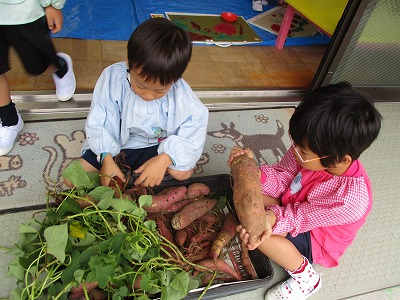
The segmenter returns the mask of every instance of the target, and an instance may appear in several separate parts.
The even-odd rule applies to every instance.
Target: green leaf
[[[78,258],[80,254],[80,252],[76,250],[74,250],[71,254],[70,264],[64,269],[61,276],[61,280],[65,285],[75,280],[74,272],[79,269],[80,265],[78,261]]]
[[[83,280],[83,278],[85,274],[84,270],[80,269],[76,270],[73,274],[74,278],[76,282],[81,283]]]
[[[89,233],[86,233],[85,238],[81,239],[82,238],[74,238],[70,237],[70,241],[73,246],[79,247],[83,247],[90,246],[96,243],[96,238],[93,234]]]
[[[166,286],[162,288],[161,295],[161,300],[178,300],[182,299],[187,295],[180,291],[176,290],[170,286]]]
[[[160,292],[161,292],[161,286],[160,288],[159,278],[156,274],[149,271],[148,272],[142,275],[142,278],[140,282],[140,287],[149,294],[156,294]]]
[[[154,232],[158,231],[157,230],[157,225],[155,221],[153,220],[149,220],[145,221],[143,225],[151,231]]]
[[[103,186],[99,186],[97,187],[88,193],[94,200],[99,201],[101,201],[100,200],[104,193],[111,191],[113,194],[114,192],[114,191],[111,187]]]
[[[189,274],[186,272],[182,271],[176,275],[170,283],[169,286],[179,291],[182,291],[187,293],[189,292],[188,288],[189,282]]]
[[[114,253],[119,253],[121,250],[122,245],[125,240],[127,235],[122,233],[118,233],[112,237],[111,240],[111,248]]]
[[[63,291],[64,287],[60,282],[56,282],[56,283],[51,284],[48,292],[50,296],[51,295],[57,295],[61,293]],[[63,292],[60,297],[56,299],[64,300],[67,300],[67,293]]]
[[[89,265],[95,272],[96,280],[99,284],[99,287],[103,289],[107,286],[109,281],[111,281],[115,274],[115,269],[117,265],[117,263],[115,259],[115,256],[110,254],[106,256],[105,255],[93,258],[90,260]]]
[[[24,268],[20,265],[18,256],[17,258],[16,256],[10,263],[8,267],[8,270],[7,277],[13,277],[22,282],[24,281]]]
[[[35,228],[29,225],[25,224],[21,224],[19,228],[19,232],[20,234],[33,233],[38,233],[38,230]]]
[[[153,245],[152,247],[148,248],[146,252],[142,257],[142,261],[147,261],[152,258],[157,257],[159,257],[160,249],[159,245]]]
[[[172,277],[171,281],[167,286],[163,287],[162,291],[161,300],[170,299],[182,299],[186,297],[190,290],[198,287],[198,281],[195,280],[191,278],[187,272],[183,271],[181,271],[181,272]]]
[[[68,227],[66,223],[60,225],[56,225],[49,227],[44,230],[44,237],[47,242],[47,252],[53,255],[62,263],[65,261],[65,251],[68,239]]]
[[[63,216],[68,212],[74,213],[75,214],[81,213],[82,211],[82,209],[77,201],[70,197],[68,197],[61,203],[57,210],[58,214],[62,217]]]
[[[218,201],[214,208],[217,209],[221,209],[221,210],[225,208],[227,206],[228,200],[226,196],[221,196],[218,200]]]
[[[79,160],[75,160],[70,164],[69,164],[67,168],[62,172],[62,177],[68,180],[78,189],[85,188],[89,188],[93,187],[93,176],[88,174],[84,169]]]
[[[69,227],[69,235],[74,238],[84,239],[89,228],[81,226],[79,222],[75,221],[76,222],[72,222]]]
[[[101,196],[100,201],[97,205],[100,209],[104,210],[107,209],[112,206],[112,202],[114,199],[114,191],[112,190],[106,192]],[[121,202],[121,199],[117,199],[120,200]]]
[[[118,198],[114,198],[111,202],[113,208],[118,212],[129,212],[137,208],[136,204],[132,201],[128,200],[123,200]]]
[[[27,299],[27,296],[25,292],[23,296],[23,292],[22,288],[18,287],[17,288],[13,290],[10,294],[9,300],[23,300]]]
[[[98,245],[94,245],[84,250],[80,255],[78,259],[78,262],[81,264],[88,262],[91,258],[100,254],[101,253],[100,249]]]
[[[118,295],[122,297],[124,297],[128,296],[129,292],[129,289],[125,286],[121,286],[118,290]]]
[[[139,207],[147,206],[151,206],[152,202],[152,196],[150,195],[141,195],[138,200],[139,203]]]

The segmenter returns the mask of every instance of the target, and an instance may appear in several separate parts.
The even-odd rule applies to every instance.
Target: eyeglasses
[[[302,164],[314,161],[324,159],[322,158],[326,158],[329,156],[318,157],[310,159],[304,160],[300,154],[300,153],[291,137],[290,137],[294,151],[295,154],[298,159],[301,163]]]

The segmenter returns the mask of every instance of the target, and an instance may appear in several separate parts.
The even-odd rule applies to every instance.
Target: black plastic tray
[[[273,269],[269,259],[256,249],[257,250],[249,251],[249,255],[259,279],[242,281],[233,283],[221,284],[211,287],[201,299],[214,299],[245,292],[264,287],[273,279]],[[209,186],[212,192],[218,195],[226,195],[233,209],[233,194],[230,175],[226,174],[222,174],[218,175],[214,175],[201,177],[193,177],[187,180],[183,181],[170,180],[162,182],[163,183],[152,191],[156,192],[167,187],[182,185],[187,186],[196,182],[203,183]],[[185,298],[186,300],[197,299],[201,295],[202,291],[197,291],[195,292],[190,292]]]
[[[264,287],[273,279],[273,269],[269,259],[256,249],[257,250],[249,251],[249,255],[259,279],[242,281],[231,283],[219,284],[211,287],[201,299],[209,300],[245,292]],[[213,193],[217,196],[221,195],[225,195],[233,208],[233,193],[231,185],[231,177],[227,174],[219,174],[221,175],[216,175],[200,177],[193,177],[185,181],[169,180],[164,180],[160,186],[151,189],[156,193],[162,189],[169,187],[182,185],[187,186],[195,182],[204,183],[208,185]],[[26,211],[35,211],[46,208],[46,204],[38,205],[28,206],[20,208],[0,210],[0,215],[11,213],[18,213]],[[190,292],[185,298],[187,300],[198,299],[203,290]]]

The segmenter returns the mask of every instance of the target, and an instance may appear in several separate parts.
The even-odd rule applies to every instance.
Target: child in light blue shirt
[[[133,32],[128,42],[128,60],[111,65],[104,70],[95,87],[91,106],[85,127],[87,138],[82,150],[83,154],[80,160],[86,171],[94,171],[107,176],[101,176],[101,184],[108,185],[110,177],[117,176],[125,180],[125,176],[113,159],[118,153],[124,152],[126,162],[133,172],[139,175],[133,184],[152,187],[160,184],[166,173],[178,180],[186,180],[193,174],[193,170],[202,153],[206,137],[208,118],[208,111],[189,86],[181,77],[191,57],[192,45],[188,34],[167,19],[156,18],[145,21]]]

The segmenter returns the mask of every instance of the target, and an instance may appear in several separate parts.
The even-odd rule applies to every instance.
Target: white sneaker
[[[262,1],[260,0],[252,0],[252,9],[255,11],[262,12],[263,10]]]
[[[73,70],[73,65],[72,60],[70,56],[64,53],[58,53],[57,55],[65,60],[67,64],[68,70],[66,74],[65,74],[63,78],[59,78],[54,72],[53,74],[53,78],[56,88],[56,94],[60,102],[61,101],[67,101],[72,98],[75,92],[76,86],[76,81],[75,76]]]
[[[10,126],[1,126],[0,124],[0,156],[1,156],[5,155],[11,151],[14,145],[17,136],[22,129],[23,129],[24,123],[19,113],[18,114],[18,122],[16,125]]]
[[[268,1],[266,0],[261,0],[261,4],[266,6],[267,4],[268,6]]]
[[[281,283],[276,285],[267,291],[265,296],[265,300],[304,300],[308,298],[315,293],[321,288],[322,283],[320,278],[316,285],[312,286],[304,282],[297,281],[292,277]]]

